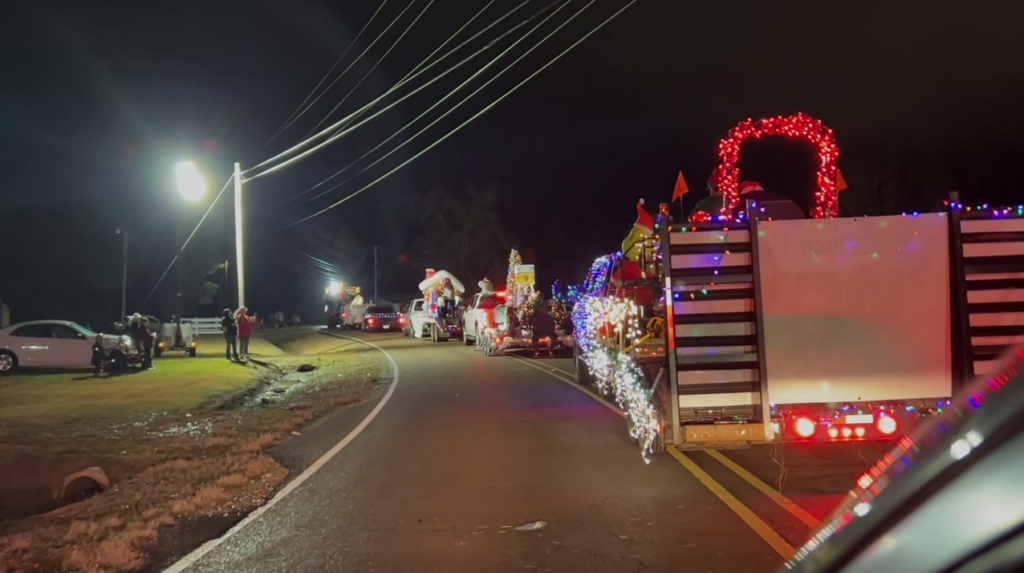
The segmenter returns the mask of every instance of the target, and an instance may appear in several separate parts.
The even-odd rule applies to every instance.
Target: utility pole
[[[234,204],[235,226],[236,256],[238,299],[238,307],[244,306],[245,292],[244,278],[243,247],[243,222],[242,199],[242,180],[240,163],[234,162]]]
[[[375,244],[374,249],[374,295],[373,300],[374,304],[376,304],[378,296],[378,248]]]
[[[123,235],[123,258],[122,281],[121,306],[119,322],[123,321],[127,318],[126,311],[126,298],[127,280],[128,248],[128,232],[126,228],[118,228],[117,233]]]

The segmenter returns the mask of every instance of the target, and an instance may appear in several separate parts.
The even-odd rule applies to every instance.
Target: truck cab
[[[482,336],[485,329],[495,326],[495,308],[505,303],[504,293],[493,292],[477,293],[463,315],[463,331],[465,344],[469,345],[477,341]]]

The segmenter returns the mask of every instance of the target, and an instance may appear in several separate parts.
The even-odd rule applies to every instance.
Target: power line
[[[483,73],[569,4],[565,3],[532,28],[489,62],[415,118],[379,144],[348,165],[311,188],[307,192],[338,176],[400,134]],[[549,35],[538,42],[526,52],[470,94],[424,128],[389,152],[344,181],[337,184],[306,200],[303,204],[313,201],[352,180],[400,149],[441,120],[453,112],[460,106],[488,86],[551,36]],[[562,24],[563,26],[573,19],[575,15]]]
[[[174,257],[142,304],[145,305],[154,293],[187,246],[212,210],[233,180],[233,174],[227,181],[208,208],[182,246]]]
[[[431,0],[427,5],[406,28],[402,33],[392,44],[388,49],[366,73],[332,109],[324,117],[306,136],[307,138],[312,134],[353,94],[391,52],[415,25],[427,10],[435,1]],[[417,0],[413,0],[399,15],[399,19],[410,8],[415,4]]]
[[[306,104],[323,84],[345,57],[387,3],[388,0],[384,0],[362,28],[319,82],[276,132],[262,147],[266,147],[286,130],[306,112],[309,108],[302,109]]]
[[[293,223],[284,228],[290,228],[320,215],[336,207],[383,180],[418,158],[456,133],[464,127],[488,111],[544,70],[560,59],[566,54],[617,17],[623,12],[637,2],[637,0],[629,0],[629,2],[605,20],[529,76],[490,104],[414,156],[402,163],[372,182],[333,204]],[[570,20],[593,4],[597,0],[591,0],[587,5],[573,16]],[[552,34],[565,25],[563,22]]]
[[[525,0],[521,3],[487,26],[433,62],[414,74],[397,83],[383,94],[356,111],[323,130],[319,133],[302,141],[290,148],[242,172],[247,173],[298,151],[314,141],[332,133],[338,128],[344,125],[363,112],[367,110],[399,88],[427,71],[444,60],[451,55],[519,10],[532,0]],[[466,59],[452,66],[451,71],[488,48],[498,40],[493,40],[486,46]]]
[[[497,0],[490,0],[482,9],[475,14],[410,71],[397,83],[381,96],[355,112],[348,117],[356,119],[364,113],[367,109],[402,85],[409,81],[414,74],[418,76],[417,71],[442,49],[456,37],[477,18],[493,4]],[[439,58],[438,62],[443,59],[505,18],[504,16],[485,28],[456,48]],[[428,68],[433,66],[435,64],[431,64]],[[518,10],[518,7],[512,10]]]
[[[489,48],[514,31],[527,24],[541,14],[562,1],[557,1],[535,14],[525,21],[508,30],[476,52],[465,58],[444,72],[365,119],[343,130],[336,133],[321,143],[301,153],[249,178],[252,179],[266,175],[279,170],[311,154],[360,127],[451,73],[459,67]],[[247,173],[273,160],[271,159],[246,171]],[[360,111],[350,115],[347,119],[362,112]],[[319,137],[326,132],[322,132],[313,138]],[[324,131],[330,131],[333,127]]]
[[[341,80],[352,67],[361,60],[364,55],[380,40],[384,37],[389,30],[394,26],[401,17],[417,0],[412,0],[401,13],[392,20],[388,25],[360,54],[325,88],[323,92],[312,101],[300,115],[314,106],[337,82]]]

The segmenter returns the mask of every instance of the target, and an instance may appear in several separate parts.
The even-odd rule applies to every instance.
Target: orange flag
[[[847,183],[840,170],[837,167],[836,174],[836,182],[835,180],[836,188],[836,192],[841,191],[848,188]]]
[[[678,175],[673,194],[672,201],[679,199],[684,195],[688,193],[689,191],[687,184],[681,171],[680,171]]]

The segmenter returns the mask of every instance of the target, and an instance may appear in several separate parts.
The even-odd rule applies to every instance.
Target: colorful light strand
[[[574,338],[589,372],[599,390],[612,396],[628,417],[631,436],[641,444],[644,459],[649,461],[648,454],[652,452],[663,430],[662,420],[652,400],[654,388],[649,387],[641,365],[628,350],[643,334],[640,325],[640,309],[633,300],[604,296],[602,292],[605,279],[619,254],[598,258],[593,264],[583,287],[581,297],[573,309]]]
[[[836,163],[839,153],[832,131],[819,120],[802,113],[789,116],[779,116],[754,120],[749,118],[742,121],[728,133],[727,137],[719,141],[718,152],[721,159],[719,186],[726,200],[720,213],[724,219],[731,220],[740,204],[739,171],[736,166],[742,144],[748,137],[759,138],[763,136],[784,136],[805,139],[817,147],[818,167],[816,178],[818,188],[815,194],[815,204],[810,214],[814,218],[838,217],[838,193],[836,189]]]

